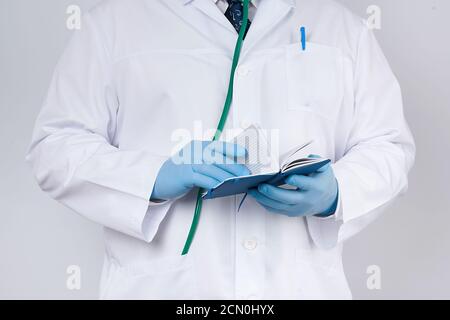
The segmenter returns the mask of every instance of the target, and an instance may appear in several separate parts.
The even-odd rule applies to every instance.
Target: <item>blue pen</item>
[[[300,29],[301,36],[302,50],[305,51],[306,49],[306,30],[304,26],[303,25]]]

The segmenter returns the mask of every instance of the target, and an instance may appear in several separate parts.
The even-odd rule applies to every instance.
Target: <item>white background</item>
[[[416,139],[418,149],[417,162],[410,178],[410,191],[390,208],[383,217],[347,244],[345,250],[346,273],[355,298],[381,299],[450,298],[450,196],[449,189],[450,173],[448,162],[450,155],[450,18],[450,0],[340,0],[358,14],[366,17],[366,8],[373,3],[382,7],[382,30],[375,32],[403,89],[406,115]],[[50,298],[67,299],[96,298],[103,253],[101,228],[79,217],[49,198],[39,190],[24,162],[24,157],[31,135],[33,124],[46,92],[53,69],[71,33],[65,27],[67,5],[77,4],[87,11],[97,0],[0,0],[0,232],[0,298],[8,299],[23,298]],[[73,264],[80,266],[82,271],[82,288],[78,291],[69,291],[66,287],[66,267]],[[366,288],[366,268],[371,265],[380,265],[382,273],[382,290],[371,291]]]

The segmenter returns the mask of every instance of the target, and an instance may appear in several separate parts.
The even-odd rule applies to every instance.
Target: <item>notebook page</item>
[[[259,174],[275,172],[279,170],[279,163],[272,158],[270,151],[270,145],[263,131],[256,125],[252,125],[243,131],[243,132],[233,139],[233,143],[238,144],[246,148],[249,153],[243,162],[241,159],[240,163],[245,164],[252,174]]]

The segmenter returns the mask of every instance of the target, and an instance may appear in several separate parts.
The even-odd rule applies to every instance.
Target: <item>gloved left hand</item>
[[[317,215],[323,217],[329,216],[335,213],[337,205],[338,195],[338,185],[331,166],[328,164],[316,172],[307,176],[301,175],[291,175],[284,181],[289,185],[296,187],[296,190],[290,190],[266,184],[259,185],[257,189],[250,190],[249,194],[255,198],[261,205],[271,212],[280,214],[292,217]],[[309,157],[319,157],[313,155]]]

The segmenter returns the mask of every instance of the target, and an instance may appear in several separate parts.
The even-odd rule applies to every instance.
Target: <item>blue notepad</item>
[[[276,172],[229,178],[214,188],[206,192],[203,196],[204,199],[211,199],[247,193],[249,189],[256,188],[259,184],[264,183],[270,184],[276,186],[284,185],[287,177],[294,174],[299,175],[307,175],[315,172],[319,169],[331,162],[327,159],[309,158],[304,158],[295,160],[283,166],[280,170]]]

